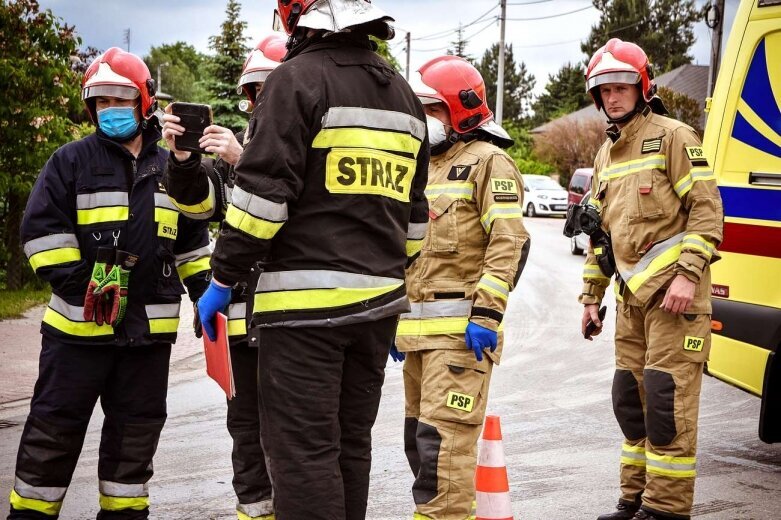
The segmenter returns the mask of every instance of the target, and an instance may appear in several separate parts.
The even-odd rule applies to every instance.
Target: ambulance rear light
[[[713,332],[719,332],[723,330],[723,323],[719,321],[715,320],[711,320],[711,328]]]

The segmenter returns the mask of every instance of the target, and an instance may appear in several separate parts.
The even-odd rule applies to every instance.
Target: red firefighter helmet
[[[278,0],[278,7],[275,11],[275,27],[279,26],[290,36],[298,26],[335,32],[339,32],[350,27],[378,20],[392,21],[393,19],[380,9],[372,4],[371,0]]]
[[[141,114],[144,119],[150,119],[157,107],[157,102],[155,96],[155,85],[149,70],[144,61],[135,55],[113,46],[94,60],[85,73],[82,84],[82,96],[92,120],[97,122],[93,97],[114,97],[124,99],[135,99],[140,96]]]
[[[264,82],[272,70],[276,68],[287,53],[286,43],[286,39],[279,34],[271,34],[263,39],[249,54],[244,64],[242,74],[238,82],[237,93],[240,94],[244,92],[251,104],[254,103],[256,94],[252,84]]]
[[[419,69],[420,77],[420,84],[412,85],[418,97],[423,104],[444,103],[448,108],[452,126],[457,133],[467,133],[479,127],[493,119],[493,113],[488,107],[484,80],[478,70],[466,60],[460,57],[448,55],[432,59]]]
[[[617,38],[613,38],[604,46],[598,50],[590,60],[585,77],[587,89],[591,95],[598,109],[602,109],[602,102],[598,86],[609,83],[640,84],[641,92],[646,103],[651,101],[656,91],[656,86],[653,80],[652,70],[645,52],[637,44],[630,42],[625,42]]]

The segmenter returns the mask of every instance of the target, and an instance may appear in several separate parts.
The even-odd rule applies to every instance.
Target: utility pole
[[[501,0],[500,31],[500,36],[498,60],[497,86],[496,101],[496,108],[495,119],[498,124],[501,124],[503,116],[503,103],[504,87],[505,65],[505,38],[506,16],[507,0]]]
[[[410,73],[411,51],[411,33],[408,31],[406,34],[406,79],[409,83],[410,77]]]
[[[124,40],[126,44],[126,51],[130,53],[130,48],[131,32],[130,28],[127,28],[124,32]]]
[[[711,39],[712,44],[707,95],[712,97],[719,68],[723,34],[724,18],[725,0],[711,0],[706,17],[706,22],[708,26],[712,30]]]

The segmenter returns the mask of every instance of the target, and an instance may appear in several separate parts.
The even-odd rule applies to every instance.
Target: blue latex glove
[[[405,360],[405,354],[399,351],[394,343],[391,347],[390,352],[390,356],[394,361],[395,362],[400,362]]]
[[[468,348],[474,351],[475,356],[478,362],[482,362],[483,358],[482,350],[488,347],[492,353],[497,349],[498,333],[469,321],[465,334],[465,341]]]
[[[198,301],[197,306],[199,317],[205,331],[210,340],[216,341],[215,318],[217,312],[223,312],[230,302],[232,289],[229,287],[224,287],[219,285],[212,279],[209,286]]]

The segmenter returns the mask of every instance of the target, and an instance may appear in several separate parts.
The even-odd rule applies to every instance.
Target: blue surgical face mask
[[[136,133],[139,123],[135,117],[135,113],[136,107],[111,107],[97,111],[99,126],[103,133],[110,138],[121,139],[128,138]]]

